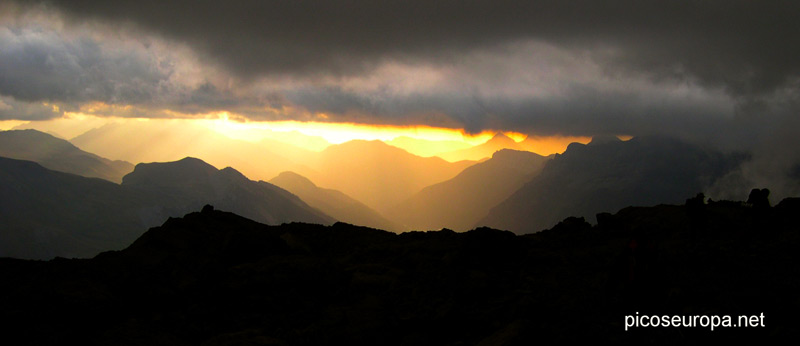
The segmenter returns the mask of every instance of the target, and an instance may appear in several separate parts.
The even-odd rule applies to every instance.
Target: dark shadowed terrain
[[[624,209],[615,214],[601,214],[595,227],[578,218],[568,218],[550,230],[526,236],[484,228],[462,233],[447,231],[397,234],[339,223],[329,227],[299,223],[269,226],[208,207],[149,230],[124,251],[106,252],[90,260],[56,259],[48,262],[0,259],[0,323],[5,344],[236,345],[523,345],[573,342],[632,344],[697,344],[731,342],[775,343],[798,338],[800,277],[796,273],[800,257],[800,199],[787,199],[770,208],[766,191],[754,193],[748,203],[689,199],[686,204]],[[642,328],[624,332],[624,316],[637,313],[664,315],[765,315],[765,328]]]
[[[594,215],[603,212],[615,212],[627,206],[652,206],[662,203],[674,204],[680,203],[688,196],[704,190],[720,178],[741,164],[747,155],[734,153],[724,153],[702,147],[670,137],[656,136],[641,136],[624,142],[614,137],[603,138],[597,137],[589,144],[572,143],[563,154],[558,154],[546,164],[542,171],[509,197],[495,206],[477,225],[507,230],[520,234],[537,232],[551,227],[568,216],[578,216],[594,222]]]

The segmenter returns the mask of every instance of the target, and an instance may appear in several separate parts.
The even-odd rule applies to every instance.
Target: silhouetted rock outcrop
[[[582,218],[567,218],[548,231],[522,236],[485,227],[460,234],[448,230],[397,234],[342,223],[326,226],[295,223],[272,227],[208,207],[149,230],[125,250],[104,253],[90,260],[54,260],[47,262],[0,259],[0,324],[4,343],[16,345],[79,344],[90,345],[122,344],[219,345],[244,344],[302,345],[430,345],[630,344],[785,343],[798,339],[800,277],[794,269],[800,262],[799,202],[793,199],[761,209],[734,202],[708,202],[702,210],[702,224],[688,214],[690,206],[631,207],[600,217],[600,225],[593,227]],[[711,329],[707,326],[626,328],[626,316],[732,316],[737,325],[739,316],[759,316],[763,313],[765,326]]]
[[[765,189],[752,189],[749,195],[748,199],[746,203],[756,208],[761,208],[770,207],[770,203],[768,198],[770,193],[769,189],[763,188]]]

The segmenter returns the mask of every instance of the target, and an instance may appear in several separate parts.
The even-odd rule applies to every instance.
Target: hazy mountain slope
[[[227,210],[236,210],[236,213],[263,223],[276,224],[297,221],[326,224],[332,224],[335,220],[316,209],[310,207],[298,197],[272,184],[252,181],[234,169],[229,167],[219,170],[197,158],[185,158],[176,162],[160,163],[142,163],[137,165],[133,172],[123,178],[122,186],[132,189],[172,197],[174,202],[173,207],[186,211],[198,209],[206,204],[213,204]]]
[[[80,147],[107,157],[119,158],[133,162],[165,162],[174,161],[187,157],[198,157],[217,167],[234,167],[250,178],[256,180],[268,180],[283,171],[289,170],[304,171],[295,162],[272,150],[266,145],[228,138],[205,127],[176,121],[161,123],[157,126],[152,125],[147,122],[118,124],[113,123],[94,129],[72,139],[71,142]]]
[[[311,206],[340,221],[352,224],[392,231],[400,231],[399,227],[362,203],[337,190],[322,188],[317,186],[308,179],[296,173],[287,171],[280,174],[268,182],[296,195]]]
[[[479,160],[490,157],[497,151],[503,149],[524,150],[521,145],[502,133],[499,133],[486,142],[476,146],[464,149],[438,154],[436,155],[452,162],[460,160]]]
[[[648,206],[663,203],[677,203],[683,201],[686,197],[700,192],[718,178],[740,163],[742,157],[709,151],[673,139],[658,137],[642,137],[623,142],[615,138],[605,138],[586,145],[575,143],[570,145],[562,155],[558,155],[546,165],[542,172],[504,201],[493,208],[489,214],[477,224],[522,233],[536,232],[552,226],[561,219],[570,216],[581,216],[593,219],[594,215],[600,212],[614,212],[628,205]]]
[[[49,170],[33,162],[0,158],[0,256],[42,259],[56,256],[69,257],[90,257],[100,252],[125,247],[149,227],[159,224],[169,216],[180,216],[209,202],[219,205],[265,223],[276,224],[295,221],[329,224],[335,220],[308,206],[297,197],[282,189],[267,183],[250,181],[231,168],[219,170],[196,159],[188,159],[164,164],[141,164],[118,185],[101,179],[90,178]]]
[[[119,183],[124,175],[132,171],[134,166],[130,163],[123,161],[112,161],[88,152],[84,151],[67,141],[36,130],[14,130],[10,131],[0,131],[0,156],[14,159],[34,161],[49,169],[75,174],[87,177],[96,177]]]
[[[497,152],[488,160],[469,167],[451,179],[425,188],[398,206],[390,217],[403,223],[408,229],[422,230],[448,228],[460,231],[466,231],[487,214],[490,209],[507,198],[541,171],[548,158],[530,152],[504,149]]]
[[[437,157],[423,158],[379,141],[356,140],[331,146],[320,152],[316,159],[307,164],[318,173],[308,178],[323,186],[339,190],[385,215],[390,210],[400,202],[427,186],[452,178],[474,162],[461,162],[451,163]]]

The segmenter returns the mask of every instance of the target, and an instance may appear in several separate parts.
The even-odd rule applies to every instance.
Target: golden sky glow
[[[160,122],[185,122],[189,124],[203,126],[230,138],[254,142],[260,141],[266,138],[277,139],[309,150],[318,151],[329,145],[319,140],[312,142],[302,135],[322,138],[330,144],[338,144],[352,140],[382,140],[421,156],[431,156],[484,143],[498,132],[486,131],[476,134],[468,134],[463,129],[440,128],[421,125],[413,126],[376,125],[347,123],[306,122],[294,121],[268,121],[262,122],[233,120],[241,119],[226,112],[211,113],[199,116],[193,119],[162,119],[154,118],[146,119],[96,116],[91,114],[65,112],[62,117],[45,121],[28,122],[22,121],[0,121],[0,129],[6,130],[19,126],[23,128],[33,128],[54,134],[67,139],[73,138],[87,131],[104,125],[108,123],[145,122],[156,125]],[[526,134],[515,132],[502,132],[526,149],[544,155],[563,152],[568,144],[574,142],[588,143],[591,137],[553,136],[540,136],[527,138]],[[391,141],[401,137],[410,138],[415,140]]]
[[[25,121],[15,120],[0,120],[0,130],[5,131],[5,130],[9,130],[15,127],[29,122]]]
[[[470,135],[459,129],[439,128],[421,125],[415,126],[372,125],[366,124],[312,122],[288,121],[254,122],[243,122],[230,120],[228,114],[223,112],[216,119],[206,120],[196,120],[201,124],[230,137],[246,140],[256,141],[264,137],[263,130],[286,132],[296,131],[306,135],[321,137],[333,144],[338,144],[357,139],[389,141],[398,137],[408,137],[432,141],[459,141],[474,145],[482,143],[491,138],[496,132],[486,131],[478,134]],[[514,132],[503,132],[508,136],[517,141],[523,140],[527,135]]]

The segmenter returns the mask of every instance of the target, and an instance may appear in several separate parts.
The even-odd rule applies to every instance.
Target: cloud
[[[232,3],[181,1],[46,1],[16,6],[0,38],[0,95],[18,102],[59,104],[63,109],[83,107],[90,102],[132,107],[125,116],[175,116],[227,111],[255,120],[292,119],[313,120],[346,121],[392,124],[422,123],[437,126],[462,127],[475,132],[485,129],[514,130],[536,134],[591,135],[600,133],[637,135],[657,132],[728,143],[768,136],[771,124],[790,113],[769,111],[799,94],[800,48],[786,40],[800,36],[793,14],[800,5],[794,2],[710,1],[529,1],[352,1],[340,2],[272,1],[239,1]]]
[[[12,98],[0,96],[0,120],[11,119],[36,120],[45,120],[55,118],[61,116],[62,112],[58,106],[52,104],[42,103],[19,102]]]
[[[410,1],[373,0],[367,1],[239,1],[230,3],[186,1],[149,1],[51,0],[44,3],[68,13],[75,22],[94,19],[112,23],[128,23],[166,38],[187,43],[210,60],[219,63],[240,78],[268,75],[354,75],[367,73],[387,61],[451,63],[463,54],[477,50],[491,50],[500,45],[519,40],[536,40],[578,51],[589,50],[608,70],[645,72],[655,79],[673,78],[694,80],[701,85],[724,88],[734,95],[769,93],[799,74],[800,48],[790,40],[800,35],[795,16],[800,4],[792,1],[759,2],[742,0],[726,1],[657,1],[625,0],[599,2],[588,0],[569,1],[551,0],[541,1],[483,0],[466,2],[414,0]]]
[[[25,28],[14,30],[7,28],[0,28],[0,44],[3,48],[0,52],[0,93],[11,96],[20,101],[37,101],[42,100],[70,102],[100,101],[110,103],[121,101],[136,103],[152,98],[157,89],[158,85],[169,78],[169,72],[154,57],[141,54],[142,50],[130,49],[107,49],[96,41],[85,37],[67,38],[55,32],[34,28]]]
[[[218,111],[237,111],[243,114],[253,113],[264,103],[251,95],[240,94],[231,87],[225,87],[213,69],[200,68],[191,54],[147,37],[132,37],[122,34],[104,35],[82,28],[66,30],[40,22],[0,26],[0,96],[3,103],[0,108],[0,119],[38,120],[61,116],[63,111],[89,111],[101,115],[144,117],[159,117],[174,116],[175,112],[190,114]]]
[[[475,133],[485,129],[518,131],[536,135],[664,134],[731,150],[752,152],[752,160],[714,189],[737,194],[755,184],[773,184],[782,191],[799,191],[800,137],[796,133],[800,102],[800,46],[794,42],[800,35],[796,14],[800,12],[800,1],[733,1],[553,0],[399,1],[387,0],[308,1],[248,0],[234,2],[125,0],[43,0],[0,4],[0,119],[46,119],[67,111],[89,111],[95,114],[137,117],[191,117],[224,110],[253,121],[286,119],[383,124],[420,124],[459,128]]]

